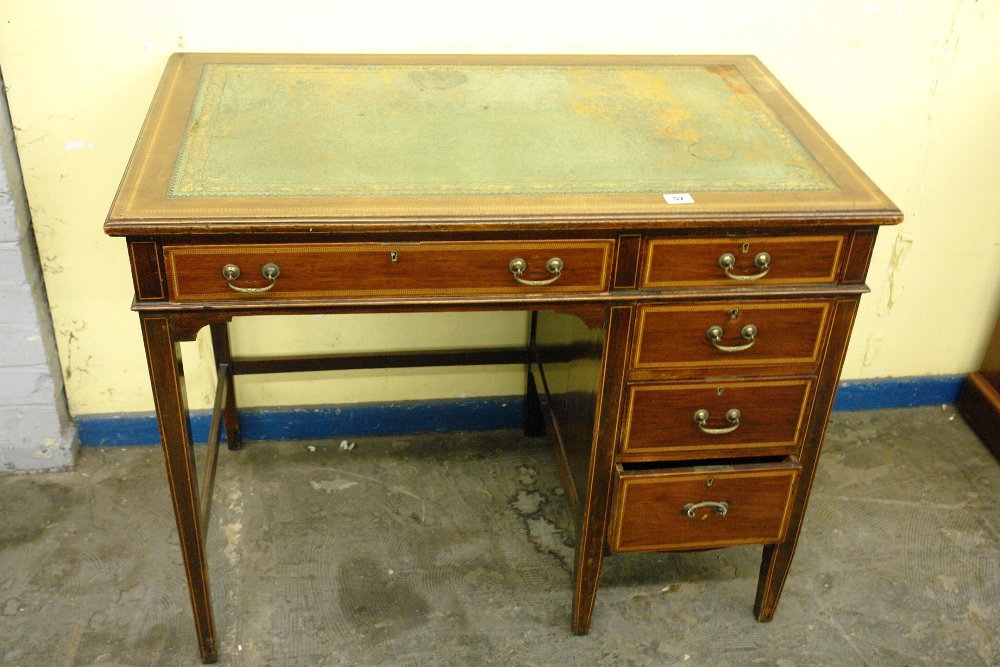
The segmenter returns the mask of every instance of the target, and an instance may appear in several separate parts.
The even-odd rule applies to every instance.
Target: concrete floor
[[[618,555],[606,560],[590,635],[578,638],[569,633],[571,528],[547,444],[511,433],[429,435],[404,439],[358,439],[350,452],[333,442],[252,444],[242,453],[222,452],[209,543],[221,665],[257,667],[311,666],[562,665],[600,666],[887,665],[1000,665],[1000,467],[950,407],[834,414],[798,551],[774,622],[760,625],[751,616],[760,549],[751,547],[686,554]],[[0,478],[0,664],[6,666],[199,665],[175,526],[159,448],[85,449],[74,472]]]

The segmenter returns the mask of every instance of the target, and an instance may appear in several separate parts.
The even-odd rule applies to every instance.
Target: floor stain
[[[309,481],[310,485],[314,490],[329,493],[336,491],[342,491],[357,485],[358,482],[339,479],[333,479],[335,480],[315,481]]]
[[[511,506],[524,522],[529,542],[540,553],[551,555],[557,559],[566,570],[573,564],[574,554],[573,536],[566,526],[565,516],[558,515],[565,512],[565,501],[550,503],[548,497],[538,490],[518,490],[509,500]],[[537,476],[522,473],[522,484],[527,478],[533,485]],[[522,466],[521,471],[528,470]]]

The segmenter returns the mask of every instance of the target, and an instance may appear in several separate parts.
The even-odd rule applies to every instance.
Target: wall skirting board
[[[373,403],[343,405],[240,409],[241,430],[245,440],[296,440],[345,438],[382,435],[399,435],[435,431],[482,431],[521,428],[523,415],[523,396],[467,399]],[[839,386],[833,410],[844,411],[915,407],[955,403],[965,375],[949,375],[843,381]],[[119,446],[160,444],[155,413],[136,413],[80,415],[76,419],[81,444],[88,446]],[[209,433],[210,411],[193,411],[191,423],[195,442],[205,442]]]
[[[833,409],[837,411],[851,411],[915,407],[956,403],[965,375],[923,376],[842,381],[839,385]]]
[[[327,439],[385,435],[403,435],[422,432],[467,431],[483,431],[521,428],[524,400],[522,396],[353,404],[335,406],[311,406],[240,409],[240,424],[242,436],[246,441]],[[139,413],[84,415],[77,418],[81,444],[92,446],[115,446],[159,444],[159,435],[155,412]],[[194,442],[207,442],[211,411],[192,411],[191,425]]]

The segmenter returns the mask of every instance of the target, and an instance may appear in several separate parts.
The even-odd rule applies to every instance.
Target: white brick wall
[[[26,472],[64,469],[72,466],[76,447],[75,433],[66,408],[61,373],[45,297],[44,286],[30,225],[30,217],[21,179],[10,119],[0,78],[0,472]]]

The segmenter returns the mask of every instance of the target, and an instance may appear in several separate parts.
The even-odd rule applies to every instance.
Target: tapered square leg
[[[611,307],[606,322],[600,387],[597,402],[596,420],[590,459],[588,489],[581,510],[575,566],[572,629],[575,635],[588,634],[605,549],[616,441],[623,398],[627,345],[630,333],[632,309],[628,307]]]
[[[228,328],[228,322],[210,324],[215,361],[217,365],[225,364],[227,369],[227,396],[224,408],[224,419],[228,448],[233,451],[242,449],[243,445],[239,424],[235,395],[234,382],[232,370],[232,359]]]
[[[794,552],[794,543],[789,547],[784,543],[772,545],[765,545],[762,560],[754,609],[754,613],[758,621],[763,622],[772,621]]]
[[[198,507],[197,477],[191,442],[191,436],[182,370],[179,344],[173,333],[168,317],[160,315],[141,315],[141,322],[164,456],[190,594],[196,629],[203,663],[217,662],[217,650],[206,560]]]

